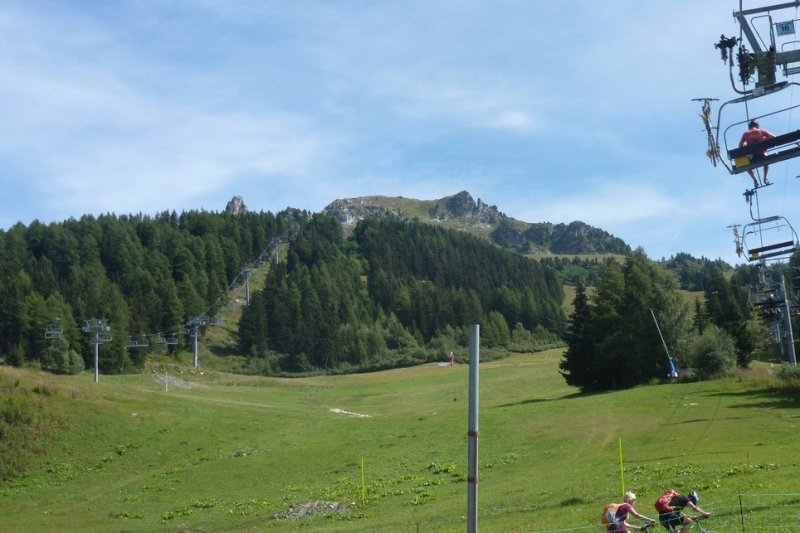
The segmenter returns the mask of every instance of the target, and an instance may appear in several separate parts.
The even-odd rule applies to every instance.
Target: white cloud
[[[216,190],[253,188],[251,181],[268,188],[272,180],[301,180],[320,169],[338,144],[338,134],[333,134],[310,118],[277,110],[249,113],[244,110],[253,104],[244,101],[221,107],[216,100],[224,98],[223,94],[204,99],[205,93],[186,93],[182,99],[152,90],[166,80],[150,79],[145,83],[129,72],[142,58],[130,61],[115,39],[81,23],[93,39],[54,33],[54,28],[22,16],[15,23],[41,33],[18,30],[29,41],[26,46],[18,44],[18,54],[0,54],[4,75],[0,90],[5,103],[0,148],[24,175],[23,185],[40,198],[41,212],[27,217],[11,214],[7,223],[35,218],[78,216],[85,212],[134,212],[178,206],[199,207],[193,200],[208,196]],[[184,86],[205,78],[210,82],[203,87],[225,86],[225,80],[212,80],[209,72],[191,72],[176,82]],[[82,61],[76,53],[100,43],[106,48]],[[20,176],[0,170],[0,184],[20,183]],[[175,75],[177,70],[152,63],[144,68]]]
[[[232,194],[241,194],[252,209],[279,210],[288,206],[317,210],[338,197],[379,194],[431,199],[465,190],[519,219],[531,222],[584,220],[657,254],[729,246],[726,225],[750,219],[741,195],[747,178],[711,168],[704,159],[705,141],[692,97],[728,95],[728,74],[712,45],[721,33],[736,30],[727,1],[669,3],[580,0],[569,9],[553,2],[454,2],[447,0],[393,2],[227,2],[188,0],[175,3],[51,3],[9,2],[0,7],[0,98],[0,186],[15,193],[0,197],[0,227],[37,217],[57,220],[94,211],[151,212],[166,209],[221,209]],[[796,212],[795,162],[775,165],[769,176],[789,186],[764,192],[763,213]]]

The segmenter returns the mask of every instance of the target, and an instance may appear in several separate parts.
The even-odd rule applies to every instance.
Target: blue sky
[[[750,215],[742,194],[750,179],[709,165],[696,97],[735,98],[726,69],[713,45],[721,34],[739,34],[732,15],[739,1],[656,0],[490,1],[451,0],[357,1],[55,1],[5,0],[0,13],[0,228],[113,212],[154,214],[166,210],[223,210],[231,196],[241,195],[249,209],[277,212],[289,206],[318,212],[334,199],[375,194],[432,200],[464,190],[515,218],[529,222],[586,222],[612,233],[656,259],[683,252],[737,262],[730,225],[748,223]],[[769,176],[776,184],[760,193],[762,215],[782,215],[800,226],[798,160],[774,165]],[[784,118],[766,126],[779,134],[799,127]],[[776,108],[800,101],[800,93],[773,101]]]

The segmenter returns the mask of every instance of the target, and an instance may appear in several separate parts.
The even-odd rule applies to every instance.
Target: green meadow
[[[132,531],[275,531],[452,532],[466,530],[467,491],[468,365],[428,365],[369,374],[288,379],[244,376],[191,367],[188,357],[183,364],[160,364],[139,375],[102,376],[96,385],[88,372],[75,377],[55,376],[30,369],[0,368],[0,395],[25,397],[47,421],[26,474],[0,486],[2,531]],[[622,489],[638,492],[638,511],[653,516],[652,503],[664,488],[700,492],[702,508],[715,514],[715,531],[738,531],[740,494],[786,495],[800,492],[797,437],[800,414],[797,389],[784,387],[772,374],[778,369],[759,363],[736,378],[698,383],[659,384],[603,394],[580,395],[557,374],[561,350],[507,357],[480,365],[478,524],[481,531],[528,532],[564,529],[595,531],[603,504],[621,498]],[[750,512],[771,512],[766,504]]]

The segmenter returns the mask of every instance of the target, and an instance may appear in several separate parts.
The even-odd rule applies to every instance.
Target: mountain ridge
[[[518,220],[505,214],[494,205],[487,204],[479,198],[476,202],[468,191],[462,191],[456,194],[433,200],[422,200],[378,195],[339,199],[333,201],[324,208],[323,212],[337,219],[345,229],[352,229],[359,221],[367,218],[384,219],[416,220],[468,232],[486,239],[499,246],[519,253],[539,256],[559,254],[567,255],[586,254],[625,254],[631,251],[631,247],[621,239],[603,230],[580,221],[565,223],[536,222],[532,223]]]

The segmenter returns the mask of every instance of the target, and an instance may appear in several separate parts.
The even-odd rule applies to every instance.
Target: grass
[[[0,486],[0,506],[4,531],[461,531],[465,530],[468,396],[468,367],[431,365],[370,374],[286,379],[234,375],[187,366],[166,367],[174,380],[168,388],[153,374],[102,377],[95,385],[89,372],[75,377],[45,375],[35,370],[0,367],[0,375],[36,398],[62,430],[36,458],[26,475]],[[762,365],[733,380],[649,386],[619,392],[582,396],[565,384],[556,370],[561,351],[515,356],[481,365],[479,523],[482,530],[509,532],[585,526],[596,522],[603,504],[620,497],[619,444],[624,448],[624,487],[638,492],[640,512],[651,513],[651,503],[665,487],[700,491],[704,508],[713,512],[729,507],[738,492],[795,493],[800,477],[794,441],[800,417],[797,390],[780,388]],[[317,500],[343,502],[349,509],[343,515],[275,519],[290,507]],[[46,381],[48,394],[32,392]]]

